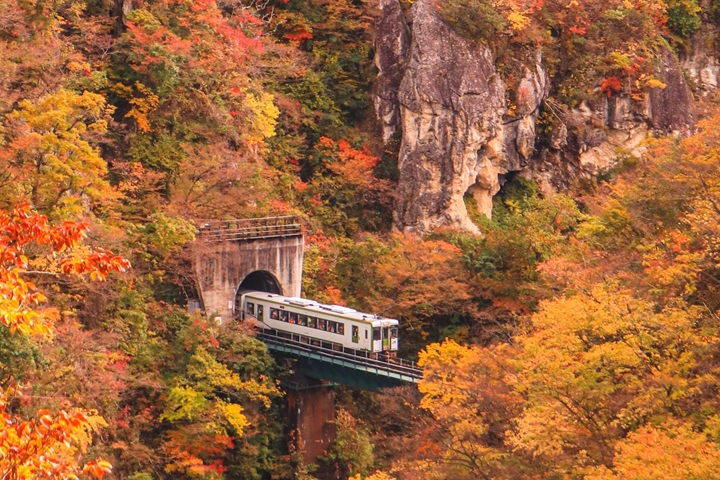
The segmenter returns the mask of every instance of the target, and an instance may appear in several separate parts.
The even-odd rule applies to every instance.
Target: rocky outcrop
[[[628,94],[614,95],[610,98],[600,95],[593,102],[585,101],[577,108],[569,111],[563,110],[561,106],[545,105],[554,114],[556,120],[542,146],[528,164],[522,175],[537,181],[545,194],[567,189],[580,178],[592,178],[614,166],[620,158],[629,156],[640,157],[645,150],[644,141],[651,130],[687,133],[691,132],[696,121],[693,97],[680,66],[670,50],[664,48],[659,54],[660,66],[655,76],[665,84],[665,88],[653,88],[639,100],[631,98]]]
[[[412,36],[407,56],[399,62],[405,63],[396,101],[387,93],[375,103],[387,134],[392,125],[390,112],[398,111],[400,115],[402,138],[399,160],[400,175],[397,207],[395,217],[396,225],[403,230],[424,232],[440,226],[446,226],[473,231],[478,230],[468,217],[463,198],[467,191],[475,197],[481,209],[490,214],[492,196],[497,192],[507,172],[521,169],[534,150],[536,109],[547,92],[547,78],[539,64],[528,70],[521,83],[524,93],[518,101],[515,118],[506,117],[505,86],[495,70],[493,57],[488,49],[459,36],[440,19],[432,0],[417,0],[411,10]],[[386,65],[402,48],[402,41],[397,49],[377,49],[378,65]],[[383,12],[397,20],[396,7],[389,7],[393,0],[382,0]],[[383,37],[382,24],[398,31],[395,21],[385,18],[378,25],[378,39]],[[392,76],[381,69],[382,84],[377,91],[386,91]],[[397,73],[386,68],[386,72]]]
[[[398,161],[400,174],[394,224],[401,230],[422,233],[443,226],[477,232],[477,228],[469,219],[464,200],[466,193],[474,197],[481,212],[491,216],[493,198],[510,172],[519,172],[538,181],[547,193],[567,188],[579,178],[593,176],[613,166],[621,155],[640,155],[649,130],[690,132],[695,123],[692,95],[677,60],[669,49],[660,50],[658,77],[666,88],[654,88],[645,96],[614,95],[610,98],[599,92],[596,98],[572,110],[548,102],[544,107],[555,121],[538,136],[536,123],[539,110],[550,90],[549,80],[542,66],[540,52],[529,53],[522,63],[526,72],[511,93],[495,69],[495,62],[490,50],[457,34],[439,17],[434,0],[416,0],[410,12],[403,12],[398,0],[378,0],[382,13],[377,22],[376,63],[380,72],[375,91],[375,105],[386,142],[397,128],[401,128],[401,144]],[[507,97],[514,100],[510,109]]]

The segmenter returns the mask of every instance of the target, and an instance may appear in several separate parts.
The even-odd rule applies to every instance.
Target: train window
[[[279,320],[279,310],[278,310],[274,308],[270,308],[270,318],[273,320]]]
[[[296,324],[297,324],[298,320],[298,314],[295,312],[289,312],[289,323]]]
[[[373,340],[381,340],[381,328],[379,327],[374,327],[373,330]]]
[[[255,314],[254,307],[254,303],[250,302],[247,302],[246,305],[246,313],[253,315]]]
[[[317,321],[317,328],[321,330],[325,330],[326,325],[326,321],[323,319],[318,318]]]
[[[336,331],[336,322],[332,321],[327,321],[326,329],[328,332],[335,333]]]
[[[352,342],[355,343],[359,343],[359,330],[358,326],[353,326],[351,327],[352,335]]]
[[[257,307],[257,318],[259,321],[263,321],[264,320],[263,317],[264,310],[263,305],[258,304]]]
[[[368,337],[368,330],[366,329],[364,330],[365,334],[365,338],[367,341]]]
[[[313,317],[308,317],[308,326],[312,328],[317,328],[317,319]]]
[[[300,314],[298,316],[298,324],[302,326],[307,326],[307,322],[308,318],[306,315]]]
[[[337,333],[343,335],[344,335],[344,324],[342,323],[337,323]]]
[[[288,312],[284,310],[280,310],[280,320],[284,322],[287,322],[288,320]]]

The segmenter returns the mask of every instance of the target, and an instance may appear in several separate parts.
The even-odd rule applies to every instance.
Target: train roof
[[[388,323],[398,325],[398,320],[389,318],[378,315],[360,312],[354,309],[348,307],[335,305],[328,305],[309,299],[297,297],[287,297],[280,295],[257,291],[245,292],[245,296],[258,300],[272,300],[274,303],[297,307],[315,312],[319,314],[328,315],[357,321],[370,323],[374,326],[388,326]]]

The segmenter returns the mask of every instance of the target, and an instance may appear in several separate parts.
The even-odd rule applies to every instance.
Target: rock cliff
[[[418,0],[411,10],[412,29],[407,25],[397,0],[381,0],[382,15],[377,25],[378,37],[376,60],[379,71],[376,99],[377,113],[382,122],[386,139],[400,126],[402,139],[399,160],[400,177],[395,222],[403,230],[424,232],[440,226],[447,226],[474,231],[478,230],[468,217],[463,198],[466,192],[470,192],[483,210],[489,213],[492,197],[499,189],[505,174],[523,168],[534,149],[536,116],[538,107],[548,90],[547,78],[539,63],[528,69],[520,84],[524,92],[515,117],[508,119],[504,83],[495,70],[494,59],[489,49],[459,36],[441,20],[432,0]]]
[[[683,69],[695,85],[697,93],[701,96],[706,96],[720,86],[720,63],[717,58],[720,44],[718,36],[718,28],[707,14],[703,13],[703,22],[699,30],[690,38],[686,49],[679,51],[679,55]],[[714,8],[710,0],[699,0],[703,12],[711,12]]]
[[[652,89],[641,101],[622,94],[607,98],[602,94],[572,110],[545,101],[551,88],[550,81],[542,66],[541,52],[529,52],[523,60],[524,75],[511,93],[495,67],[495,60],[489,49],[459,35],[440,18],[434,0],[416,0],[409,12],[404,13],[398,0],[379,0],[381,12],[376,24],[376,63],[379,73],[375,91],[375,107],[386,141],[399,129],[401,144],[398,161],[400,174],[394,224],[401,230],[422,233],[443,226],[476,232],[477,228],[468,217],[464,197],[468,193],[474,197],[481,212],[491,216],[493,198],[511,171],[536,179],[547,193],[566,188],[578,178],[596,175],[614,164],[619,151],[640,154],[642,141],[650,130],[690,131],[695,123],[694,102],[680,66],[670,50],[664,48],[659,56],[660,66],[657,76],[667,87]],[[553,114],[554,122],[541,136],[537,132],[537,120],[541,105]],[[695,58],[701,76],[712,84],[713,60]],[[507,97],[514,98],[514,105],[509,109]]]

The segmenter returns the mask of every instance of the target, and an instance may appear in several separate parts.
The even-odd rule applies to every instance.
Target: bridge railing
[[[294,236],[302,234],[302,225],[298,216],[280,216],[259,218],[226,220],[221,221],[215,220],[204,221],[200,220],[195,221],[198,232],[198,238],[207,241],[221,241],[248,240],[266,238]]]
[[[416,382],[422,378],[423,370],[413,362],[394,357],[380,355],[379,358],[374,358],[367,352],[347,348],[341,345],[322,341],[298,334],[268,329],[262,329],[256,334],[257,338],[267,343],[280,344],[292,347],[302,351],[318,353],[329,358],[338,359],[379,370],[403,375],[411,378]]]

